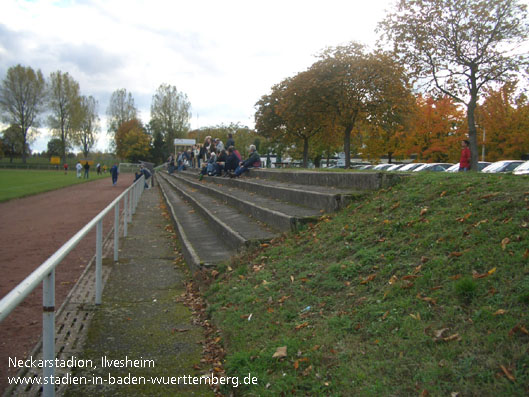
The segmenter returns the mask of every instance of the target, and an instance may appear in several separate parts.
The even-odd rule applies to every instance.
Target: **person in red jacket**
[[[469,146],[470,146],[470,142],[467,140],[463,140],[461,143],[462,151],[461,149],[460,165],[459,170],[460,172],[465,171],[470,171],[471,154]]]

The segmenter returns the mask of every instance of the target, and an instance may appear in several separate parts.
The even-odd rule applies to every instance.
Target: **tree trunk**
[[[309,138],[307,137],[303,137],[303,145],[304,143],[303,150],[303,168],[308,168],[308,156],[309,142]]]
[[[345,163],[345,169],[349,169],[350,167],[350,157],[351,159],[350,151],[351,137],[351,133],[353,128],[352,126],[348,126],[345,130],[344,135],[344,143]]]
[[[473,66],[471,68],[471,75],[470,100],[467,106],[467,114],[468,130],[470,146],[471,158],[471,167],[470,167],[472,171],[478,171],[478,153],[477,134],[475,122],[475,112],[477,105],[477,91],[476,78],[477,68]]]
[[[386,153],[388,154],[388,163],[392,163],[392,152],[391,152]]]

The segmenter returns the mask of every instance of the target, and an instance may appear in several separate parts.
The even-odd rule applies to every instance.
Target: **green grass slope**
[[[109,177],[109,174],[97,176],[96,172],[90,172],[90,179],[80,179],[76,177],[76,171],[70,171],[65,175],[63,171],[10,170],[0,169],[0,202],[53,190],[72,185],[106,177]]]
[[[529,185],[526,177],[468,174],[425,174],[415,176],[390,189],[376,192],[298,233],[286,235],[221,267],[217,276],[206,292],[211,317],[223,332],[223,343],[227,351],[225,367],[229,376],[244,376],[249,373],[259,378],[258,386],[238,387],[242,395],[260,396],[267,395],[404,396],[419,395],[442,396],[523,396],[529,392]],[[272,357],[279,347],[286,347],[286,357]]]

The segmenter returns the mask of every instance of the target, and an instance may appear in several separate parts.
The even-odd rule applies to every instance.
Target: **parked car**
[[[371,169],[381,171],[383,170],[386,170],[392,166],[392,164],[388,163],[383,163],[385,164],[380,164],[376,165]]]
[[[426,163],[409,163],[411,164],[407,164],[399,169],[398,171],[408,171],[406,172],[412,171],[417,168],[425,164]]]
[[[388,171],[396,171],[409,164],[393,164],[392,166],[385,170]]]
[[[427,171],[434,172],[443,172],[448,168],[452,166],[452,164],[444,163],[426,163],[414,169],[413,172]]]
[[[495,162],[486,167],[482,170],[482,172],[487,173],[502,173],[511,172],[515,169],[520,165],[524,163],[524,161],[520,160],[505,160],[501,161]]]
[[[527,161],[517,167],[513,172],[513,174],[518,175],[529,175],[529,161]]]
[[[446,172],[458,172],[459,170],[460,164],[458,163],[456,164],[455,164],[446,170]],[[486,167],[492,163],[488,162],[478,162],[478,171],[481,171]]]

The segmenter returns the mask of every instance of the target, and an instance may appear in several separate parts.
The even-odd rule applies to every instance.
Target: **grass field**
[[[239,388],[238,395],[418,396],[528,396],[529,392],[529,191],[527,179],[509,175],[454,174],[426,173],[415,176],[392,188],[369,194],[339,213],[322,217],[320,221],[297,233],[289,233],[218,268],[219,273],[206,293],[209,314],[222,332],[222,342],[227,352],[225,367],[230,377],[250,373],[259,379],[259,386]],[[273,358],[280,347],[287,350]]]
[[[75,171],[70,171],[65,175],[63,171],[46,171],[24,170],[8,170],[0,169],[0,202],[53,190],[68,186],[106,177],[109,177],[109,174],[97,176],[95,172],[90,172],[90,179],[77,179]]]

